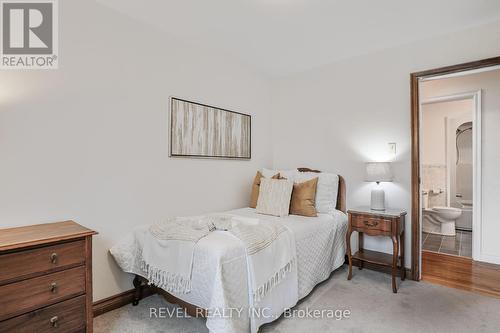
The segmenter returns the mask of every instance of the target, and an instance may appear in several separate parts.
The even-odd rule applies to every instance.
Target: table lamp
[[[366,164],[365,181],[370,182],[375,182],[377,183],[376,187],[372,189],[371,194],[371,202],[370,207],[372,210],[383,211],[385,210],[385,195],[384,190],[380,187],[380,182],[393,182],[393,175],[391,165],[389,162],[370,162]]]

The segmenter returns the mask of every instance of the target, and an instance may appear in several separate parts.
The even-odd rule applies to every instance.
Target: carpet
[[[441,332],[453,333],[466,332],[500,332],[500,299],[423,282],[407,280],[402,282],[397,294],[392,294],[389,275],[368,270],[354,269],[352,281],[346,281],[347,272],[345,266],[332,274],[330,278],[315,288],[312,293],[293,308],[295,317],[281,318],[262,327],[258,333],[323,332],[354,332],[358,333],[389,332],[420,332],[424,333]],[[177,307],[168,303],[161,296],[155,295],[141,301],[137,308],[129,305],[94,318],[94,333],[159,332],[208,332],[203,318],[181,318],[169,317],[167,312],[164,318],[150,318],[150,308],[165,308],[165,311],[174,311]],[[320,313],[313,314],[314,310],[324,310]]]

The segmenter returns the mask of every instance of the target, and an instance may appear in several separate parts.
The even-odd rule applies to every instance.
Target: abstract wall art
[[[246,114],[227,110],[216,107],[172,97],[170,102],[170,156],[177,157],[214,158],[229,159],[251,159],[251,116]]]

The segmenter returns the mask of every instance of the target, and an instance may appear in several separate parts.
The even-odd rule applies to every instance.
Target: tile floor
[[[457,229],[456,236],[446,236],[427,233],[423,232],[423,250],[440,253],[460,256],[472,258],[472,232],[464,231],[458,231]]]

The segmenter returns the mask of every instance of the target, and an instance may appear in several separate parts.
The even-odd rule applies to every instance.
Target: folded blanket
[[[254,306],[271,291],[275,286],[281,282],[292,269],[296,259],[295,245],[292,235],[284,225],[278,222],[260,221],[257,219],[238,216],[233,216],[233,226],[230,231],[234,235],[244,243],[246,251],[250,286]]]
[[[142,251],[141,269],[146,273],[149,282],[169,292],[186,293],[191,292],[191,277],[194,249],[195,244],[209,233],[209,229],[206,223],[200,223],[203,217],[191,217],[187,218],[175,217],[153,225],[149,229],[145,236],[146,237]]]
[[[188,293],[191,289],[191,275],[193,260],[194,248],[197,242],[212,231],[221,230],[229,232],[239,239],[243,244],[246,250],[249,279],[252,303],[256,303],[268,294],[292,269],[296,259],[295,246],[292,234],[280,223],[259,221],[259,219],[223,214],[213,214],[213,215],[171,218],[151,226],[145,240],[142,255],[141,268],[146,274],[149,282],[169,292],[182,293]]]

